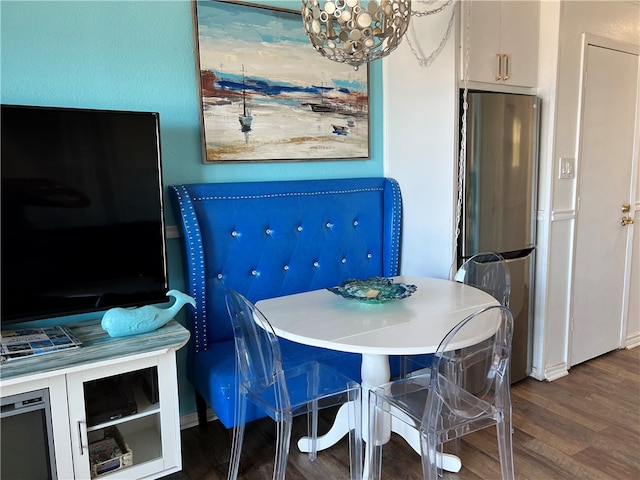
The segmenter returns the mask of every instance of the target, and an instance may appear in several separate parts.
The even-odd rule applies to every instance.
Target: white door
[[[633,226],[622,226],[621,221],[623,204],[632,204],[632,195],[635,191],[632,178],[634,159],[634,139],[637,134],[636,117],[638,82],[638,46],[622,45],[585,36],[582,85],[581,126],[578,142],[578,170],[579,174],[573,285],[571,355],[571,366],[622,346],[628,290],[632,230]]]

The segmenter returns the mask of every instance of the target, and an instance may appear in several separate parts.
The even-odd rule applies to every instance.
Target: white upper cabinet
[[[465,51],[468,25],[469,45],[468,81],[479,82],[532,88],[536,86],[537,80],[539,13],[539,1],[462,1],[461,10],[461,77],[464,81]]]

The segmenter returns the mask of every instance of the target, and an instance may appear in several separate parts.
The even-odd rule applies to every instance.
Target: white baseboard
[[[541,371],[534,367],[532,367],[531,372],[529,376],[535,379],[540,381],[545,380],[544,373],[541,372]]]
[[[181,415],[180,420],[180,429],[182,430],[193,427],[199,425],[197,412],[192,412],[192,413]],[[217,420],[217,417],[211,409],[207,407],[207,423],[212,421]]]
[[[637,332],[633,334],[626,337],[625,342],[625,348],[628,349],[634,348],[640,346],[640,332]]]
[[[545,369],[544,374],[544,378],[548,381],[553,381],[557,379],[569,375],[568,369],[566,363],[561,363],[554,366]]]

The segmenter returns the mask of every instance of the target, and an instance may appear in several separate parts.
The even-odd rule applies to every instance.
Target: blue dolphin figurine
[[[112,337],[121,337],[150,332],[159,328],[174,318],[183,306],[188,303],[195,307],[195,301],[192,297],[177,290],[169,290],[166,295],[176,298],[173,305],[164,309],[150,305],[134,308],[124,308],[118,307],[108,310],[103,316],[101,323],[102,328]]]

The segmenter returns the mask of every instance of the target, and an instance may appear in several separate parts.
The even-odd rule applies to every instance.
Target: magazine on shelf
[[[79,347],[82,343],[76,336],[68,326],[53,326],[52,327],[32,328],[27,328],[4,331],[1,332],[0,346],[0,356],[2,361],[10,360],[49,353],[67,349]]]

